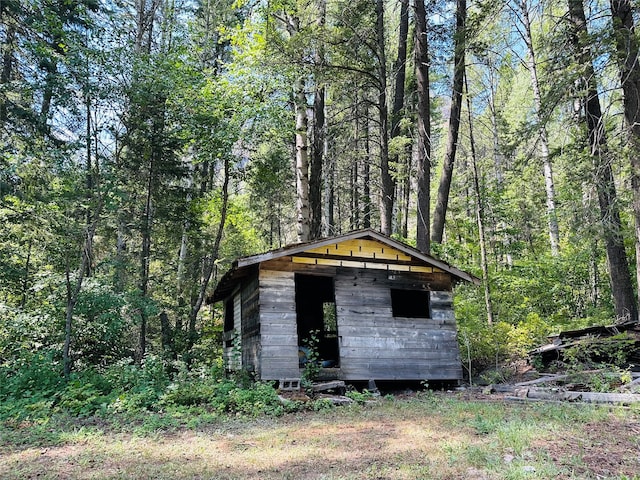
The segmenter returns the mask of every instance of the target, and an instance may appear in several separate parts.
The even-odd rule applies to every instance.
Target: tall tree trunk
[[[333,235],[335,231],[335,161],[332,159],[327,159],[326,163],[325,182],[325,198],[326,220],[326,232],[327,236]]]
[[[430,250],[430,182],[431,160],[431,133],[430,129],[429,64],[425,0],[415,0],[415,59],[418,103],[417,110],[417,127],[418,131],[417,154],[417,220],[416,243],[418,249],[427,254]]]
[[[522,13],[521,20],[523,25],[522,36],[527,47],[528,53],[527,65],[530,75],[536,110],[536,120],[538,124],[538,131],[539,135],[538,142],[543,165],[543,171],[545,183],[548,228],[551,253],[554,257],[559,254],[559,229],[555,203],[555,192],[552,163],[550,158],[548,138],[544,117],[542,111],[542,100],[535,53],[532,37],[529,10],[526,0],[522,0],[520,7]]]
[[[465,71],[465,36],[466,10],[467,12],[466,0],[457,0],[456,19],[456,28],[454,40],[454,71],[452,91],[452,95],[446,151],[437,196],[431,235],[431,240],[438,243],[442,243],[454,166],[458,140],[462,103],[462,94]]]
[[[358,101],[358,95],[356,91],[355,102],[353,106],[354,124],[354,136],[353,149],[356,153],[352,163],[351,174],[351,195],[352,199],[351,204],[351,226],[352,230],[360,227],[360,206],[359,175],[360,143],[360,138],[361,134],[360,127],[360,118],[358,112],[359,108]]]
[[[387,93],[386,94],[387,77],[385,45],[384,0],[376,0],[376,22],[378,77],[378,112],[380,144],[381,196],[381,207],[380,211],[381,229],[382,233],[388,235],[392,234],[393,218],[393,210],[395,191],[395,187],[393,177],[390,170],[388,141],[389,139]]]
[[[81,261],[76,273],[75,284],[72,285],[72,280],[70,276],[70,267],[67,260],[65,275],[66,279],[66,300],[67,300],[65,312],[65,337],[63,345],[63,375],[68,379],[70,375],[72,366],[71,351],[71,342],[73,326],[72,320],[74,312],[85,278],[85,273],[88,269],[88,264],[92,261],[88,254],[93,243],[103,202],[99,199],[92,216],[93,220],[91,224],[87,225],[84,236],[81,248]]]
[[[364,129],[364,145],[363,168],[363,203],[364,201],[362,224],[363,228],[371,228],[371,214],[372,206],[370,184],[370,170],[371,164],[370,137],[369,113],[366,107],[366,113],[363,117],[365,122]]]
[[[322,175],[325,146],[325,107],[326,87],[322,84],[318,84],[318,75],[316,75],[316,83],[314,99],[313,135],[313,139],[309,178],[310,231],[310,239],[319,239],[322,235]],[[319,30],[323,30],[326,20],[326,0],[317,0],[319,14],[317,22]],[[324,65],[325,61],[324,47],[321,43],[315,54],[315,62],[321,69]]]
[[[143,305],[139,308],[140,321],[139,344],[137,362],[142,363],[146,352],[147,315],[145,302],[148,294],[149,274],[151,243],[151,233],[153,221],[152,209],[153,201],[152,203],[154,184],[153,179],[154,175],[153,160],[151,160],[148,175],[144,209],[142,218],[141,233],[140,273],[138,287]]]
[[[206,292],[218,259],[221,241],[226,223],[228,206],[230,173],[230,165],[228,156],[225,156],[224,165],[224,176],[222,188],[222,202],[217,232],[213,244],[210,248],[210,254],[204,259],[203,272],[197,297],[191,309],[189,316],[188,350],[191,350],[197,338],[197,333],[196,328],[197,322],[197,318],[206,296]]]
[[[310,217],[310,234],[309,239],[319,239],[322,235],[322,176],[325,140],[325,100],[326,90],[324,86],[317,87],[315,91],[314,106],[313,131],[313,139],[311,160],[309,174],[309,195]]]
[[[0,72],[0,125],[4,126],[4,125],[8,118],[7,97],[5,90],[8,86],[11,80],[14,60],[14,54],[16,30],[13,19],[8,18],[7,14],[7,21],[5,42],[0,47],[0,51],[2,54],[2,68]]]
[[[413,152],[410,145],[407,149],[406,174],[406,178],[404,186],[404,205],[403,222],[401,226],[402,230],[401,234],[403,238],[408,238],[409,213],[412,188],[411,181],[411,174],[413,166]]]
[[[473,129],[471,102],[469,97],[467,81],[465,75],[464,79],[467,96],[467,103],[469,130],[469,135],[471,154],[471,160],[473,172],[473,187],[476,203],[476,218],[478,230],[481,258],[481,264],[487,319],[489,325],[493,324],[493,312],[490,285],[486,244],[484,225],[484,208],[483,199],[480,187],[478,167],[477,166],[477,159]]]
[[[503,157],[500,151],[499,122],[499,112],[496,103],[496,99],[499,80],[496,76],[497,71],[495,58],[489,54],[486,60],[486,64],[489,77],[489,93],[488,104],[490,112],[493,146],[492,150],[495,170],[495,180],[498,187],[502,187],[503,177],[504,166]]]
[[[296,162],[297,209],[298,242],[302,242],[310,240],[309,184],[308,138],[307,130],[308,126],[307,105],[307,101],[305,93],[305,83],[303,78],[299,77],[294,83],[295,132]]]
[[[394,138],[400,135],[400,123],[402,116],[402,110],[404,105],[406,70],[408,29],[409,21],[409,0],[399,0],[401,5],[397,57],[394,67],[395,80],[394,97],[391,118],[391,126],[390,137]]]
[[[405,96],[406,65],[407,59],[407,44],[409,21],[409,0],[400,0],[400,18],[398,40],[398,48],[397,57],[394,66],[395,85],[393,102],[391,116],[391,123],[390,138],[393,139],[401,136],[401,122]],[[404,181],[397,193],[398,200],[399,220],[403,221],[400,223],[399,228],[402,231],[405,218],[403,204],[404,195],[400,194],[404,192],[404,188],[410,181],[408,168],[405,175],[403,175]],[[398,154],[394,154],[393,162],[399,164],[400,159]],[[406,165],[410,164],[410,156],[406,160]]]
[[[630,0],[611,0],[611,9],[618,61],[619,63],[621,83],[624,95],[624,113],[630,140],[630,150],[631,178],[633,197],[632,205],[635,227],[636,275],[637,285],[640,286],[640,79],[639,44],[635,28],[632,6]],[[638,305],[640,305],[640,287],[638,287]]]
[[[568,0],[570,22],[572,27],[571,38],[580,72],[580,90],[587,93],[584,102],[590,152],[594,168],[594,176],[600,210],[600,216],[605,238],[608,267],[616,315],[620,318],[637,318],[637,310],[625,251],[613,172],[611,166],[611,156],[607,148],[604,122],[599,99],[591,49],[587,42],[588,33],[582,0]]]

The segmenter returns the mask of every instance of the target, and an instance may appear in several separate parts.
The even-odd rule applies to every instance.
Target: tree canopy
[[[636,317],[640,272],[640,146],[638,128],[638,45],[633,2],[498,0],[488,2],[401,0],[128,0],[116,1],[8,0],[0,4],[0,375],[12,375],[33,355],[51,359],[54,370],[67,378],[75,371],[127,362],[140,366],[150,354],[168,363],[214,364],[221,359],[221,313],[205,301],[234,258],[309,239],[372,227],[483,277],[485,288],[459,287],[456,306],[462,337],[470,339],[479,360],[524,351],[553,330]]]

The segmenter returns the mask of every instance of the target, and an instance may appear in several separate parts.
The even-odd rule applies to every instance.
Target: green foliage
[[[77,417],[104,416],[119,414],[136,416],[149,411],[165,412],[179,416],[190,409],[197,409],[215,416],[231,414],[243,416],[279,415],[305,407],[301,402],[282,402],[272,384],[267,382],[253,382],[244,374],[226,378],[221,367],[200,367],[189,370],[183,362],[177,362],[172,366],[175,373],[172,379],[167,373],[168,367],[160,358],[150,355],[146,357],[141,367],[125,359],[102,370],[88,369],[75,373],[67,380],[62,377],[60,365],[49,357],[35,354],[28,363],[12,372],[6,367],[0,368],[0,420],[46,420],[55,412]],[[308,408],[323,408],[321,403]]]
[[[371,392],[364,388],[361,393],[354,389],[354,390],[349,391],[344,395],[351,399],[355,402],[362,405],[373,398],[375,397]]]
[[[107,407],[115,400],[116,394],[107,378],[91,370],[87,370],[79,374],[74,374],[64,386],[57,396],[56,409],[72,415],[81,417],[99,414],[103,415],[107,413]]]
[[[320,358],[318,350],[319,337],[318,336],[320,332],[316,330],[312,330],[309,335],[309,337],[303,340],[303,343],[306,348],[306,361],[304,365],[301,381],[302,385],[305,390],[309,390],[313,382],[317,380],[321,367]]]
[[[64,389],[64,380],[61,374],[62,370],[59,357],[52,352],[35,352],[30,354],[26,353],[10,365],[0,366],[0,419],[9,418],[42,418],[50,415],[51,409],[55,403],[57,394]]]

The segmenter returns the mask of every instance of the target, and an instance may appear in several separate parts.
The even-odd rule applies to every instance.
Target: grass
[[[640,410],[565,404],[518,404],[469,400],[450,394],[422,393],[410,398],[385,397],[377,403],[273,417],[249,418],[213,415],[197,410],[190,412],[80,419],[58,416],[36,422],[3,423],[0,427],[0,478],[7,479],[123,479],[128,478],[151,479],[410,479],[588,479],[592,478],[639,479],[635,472],[640,472]]]

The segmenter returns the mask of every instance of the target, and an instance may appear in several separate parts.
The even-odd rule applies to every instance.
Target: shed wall
[[[260,378],[264,380],[274,380],[286,378],[299,378],[300,372],[298,365],[298,338],[297,334],[294,273],[290,272],[261,269],[259,274],[260,282],[260,289],[261,359]]]
[[[253,275],[246,280],[241,289],[241,311],[242,317],[241,328],[242,364],[242,368],[250,372],[255,372],[259,377],[260,355],[260,333],[259,310],[259,298],[258,279],[257,275]]]
[[[421,279],[408,274],[396,274],[371,270],[353,270],[339,269],[335,279],[335,292],[338,320],[338,333],[341,339],[340,350],[341,377],[347,380],[449,380],[460,379],[462,375],[450,291],[431,292],[431,318],[411,318],[393,317],[390,288],[419,288],[422,284]]]

